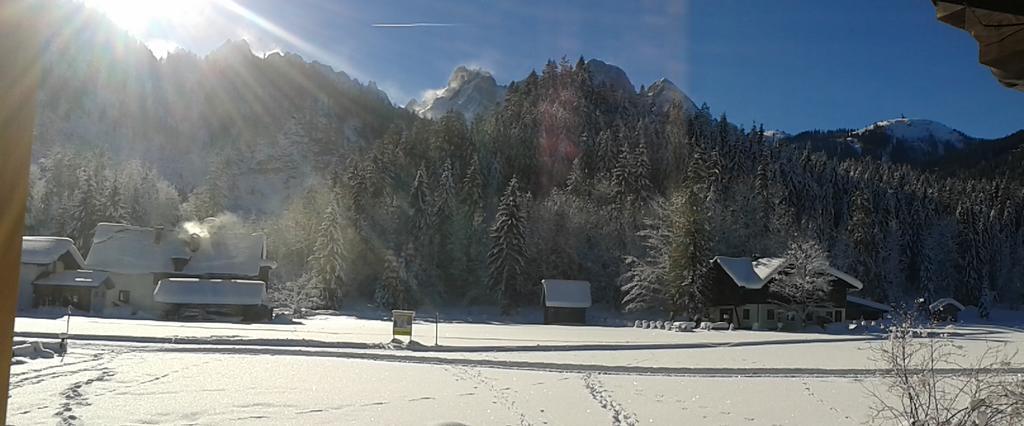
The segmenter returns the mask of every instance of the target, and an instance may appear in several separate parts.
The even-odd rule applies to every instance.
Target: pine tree
[[[614,170],[619,160],[619,151],[612,135],[611,131],[606,129],[600,132],[597,143],[598,148],[596,174],[610,176],[614,175]]]
[[[388,253],[385,257],[383,271],[374,294],[374,300],[379,307],[390,310],[397,309],[410,309],[414,308],[410,297],[409,290],[406,286],[404,276],[404,262],[399,259],[392,253]]]
[[[478,160],[474,157],[471,161],[470,165],[461,183],[461,202],[463,206],[470,214],[474,227],[483,222],[483,185],[480,173]]]
[[[438,212],[438,216],[452,214],[455,210],[455,204],[457,200],[454,171],[450,160],[446,160],[441,169],[440,182],[436,211]]]
[[[343,233],[342,211],[336,194],[332,194],[317,230],[316,242],[313,247],[313,253],[307,261],[310,280],[315,286],[324,290],[327,303],[332,306],[337,307],[341,304],[343,287],[345,283],[344,262],[346,255]]]
[[[645,201],[654,189],[650,181],[651,173],[651,168],[648,156],[647,147],[646,143],[640,143],[633,152],[632,169],[630,173],[631,190],[637,194],[641,201]]]
[[[943,295],[950,294],[952,283],[957,281],[956,276],[958,272],[956,266],[956,226],[947,219],[936,221],[925,230],[925,234],[922,238],[921,256],[919,260],[919,271],[920,289],[927,300],[935,300]]]
[[[83,252],[87,252],[91,244],[91,236],[94,229],[101,219],[102,215],[100,197],[100,189],[95,175],[92,169],[88,167],[81,167],[78,172],[78,187],[75,198],[62,215],[65,219],[64,234],[74,239]]]
[[[981,319],[988,320],[990,316],[990,307],[993,301],[993,295],[991,291],[987,285],[982,287],[978,305],[978,314]]]
[[[583,167],[582,157],[577,157],[573,162],[568,179],[567,177],[565,188],[571,194],[579,196],[584,196],[588,195],[587,185],[587,181]]]
[[[509,182],[499,204],[494,224],[491,228],[492,247],[488,255],[489,281],[492,288],[498,293],[503,313],[508,313],[515,307],[519,295],[521,291],[522,277],[527,256],[526,239],[526,218],[520,206],[521,196],[517,178],[513,177]]]
[[[430,196],[429,183],[424,169],[421,167],[417,171],[410,196],[412,209],[413,233],[415,239],[428,239],[431,230],[434,224],[434,218],[433,209],[430,204]]]
[[[103,220],[119,223],[123,223],[129,221],[129,209],[123,189],[123,184],[115,177],[111,178],[106,187],[103,205],[105,207],[103,215]]]
[[[618,159],[612,172],[611,179],[615,198],[620,208],[629,208],[634,206],[633,202],[636,195],[632,188],[633,180],[632,175],[635,171],[634,157],[633,153],[627,146],[623,145],[620,149]]]
[[[710,269],[708,260],[712,258],[710,233],[707,223],[707,209],[697,194],[692,191],[674,197],[671,205],[673,237],[670,243],[669,264],[667,273],[671,286],[669,291],[671,312],[693,315],[701,311],[704,306],[706,291],[704,287],[708,282]]]

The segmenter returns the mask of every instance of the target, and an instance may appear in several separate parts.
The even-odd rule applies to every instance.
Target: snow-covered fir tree
[[[307,261],[309,278],[309,282],[316,287],[321,288],[326,296],[326,302],[331,306],[340,306],[342,300],[345,283],[345,262],[346,252],[343,225],[343,213],[337,195],[333,195],[328,201],[327,206],[322,215],[320,224],[317,229],[317,234],[312,254]]]
[[[520,205],[522,197],[519,191],[519,182],[514,176],[508,183],[498,207],[495,219],[490,231],[492,245],[487,259],[490,286],[498,293],[503,312],[509,312],[514,307],[522,290],[522,277],[527,256],[526,237],[526,217]]]

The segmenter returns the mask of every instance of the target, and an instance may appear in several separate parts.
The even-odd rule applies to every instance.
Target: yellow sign
[[[415,311],[395,310],[392,311],[393,319],[393,336],[409,336],[411,339],[413,320],[415,315]]]

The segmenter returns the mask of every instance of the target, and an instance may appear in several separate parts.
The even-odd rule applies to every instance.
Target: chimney
[[[162,234],[164,229],[163,226],[158,226],[154,228],[154,244],[160,244],[162,239]]]
[[[182,272],[184,268],[190,260],[191,256],[186,257],[184,256],[173,256],[171,259],[173,264],[174,272]]]
[[[187,242],[187,247],[191,252],[195,252],[199,250],[201,241],[201,237],[198,233],[189,234],[189,238]]]

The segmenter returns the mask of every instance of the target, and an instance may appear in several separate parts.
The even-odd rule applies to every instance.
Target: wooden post
[[[40,74],[41,43],[47,2],[24,0],[0,0],[0,67],[0,190],[3,194],[4,207],[0,209],[0,332],[3,336],[0,340],[0,390],[0,418],[6,419],[9,392],[14,320],[16,310],[21,251],[21,238],[23,233],[33,130],[35,123],[35,103]]]

